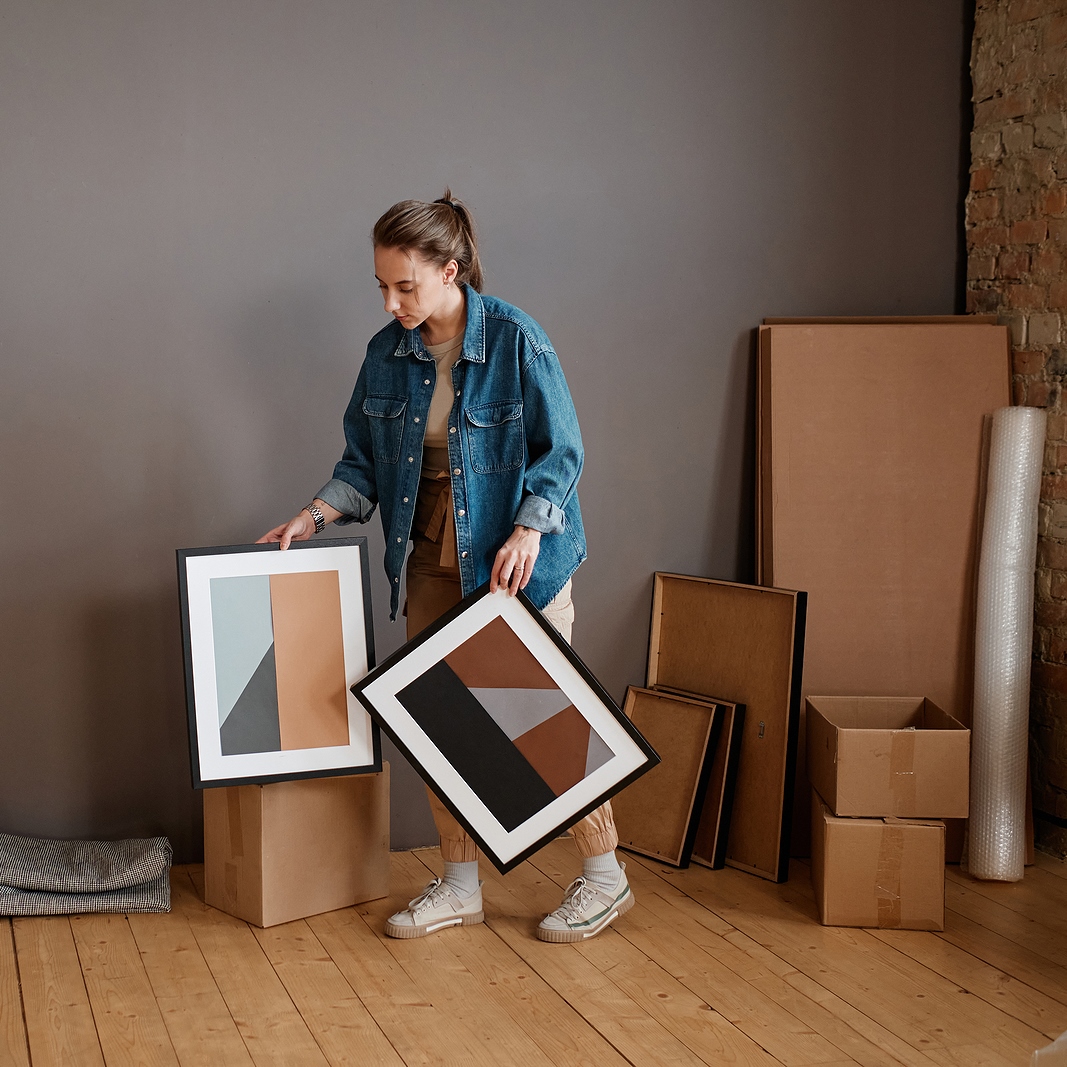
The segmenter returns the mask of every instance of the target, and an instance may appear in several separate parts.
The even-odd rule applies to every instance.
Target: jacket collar
[[[479,293],[464,282],[463,287],[466,299],[467,317],[463,345],[462,358],[478,363],[486,363],[485,345],[485,311],[483,302]],[[413,354],[423,360],[433,359],[426,350],[418,327],[408,330],[403,330],[399,345],[394,353],[396,357],[407,356]]]

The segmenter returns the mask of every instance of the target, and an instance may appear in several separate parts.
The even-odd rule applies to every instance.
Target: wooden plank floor
[[[555,906],[579,864],[570,842],[558,841],[504,878],[483,863],[486,924],[402,942],[383,937],[384,918],[420,890],[439,862],[435,850],[394,854],[391,898],[262,931],[202,904],[200,868],[174,869],[174,909],[171,914],[0,920],[0,1066],[104,1065],[285,1065],[420,1065],[653,1067],[670,1065],[930,1067],[1017,1067],[1067,1028],[1067,865],[1042,855],[1017,886],[977,882],[949,867],[944,934],[823,928],[817,923],[807,866],[796,862],[789,884],[777,886],[735,871],[674,870],[631,856],[626,862],[638,905],[605,934],[582,945],[547,945],[534,938],[539,915]]]

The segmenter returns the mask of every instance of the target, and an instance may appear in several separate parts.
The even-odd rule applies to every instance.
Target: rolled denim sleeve
[[[364,365],[359,374],[343,421],[346,444],[342,457],[335,466],[332,479],[325,484],[317,495],[322,500],[343,513],[343,517],[337,520],[338,526],[355,522],[364,523],[370,519],[378,502],[371,438],[363,405],[366,395],[366,370]]]
[[[537,530],[543,534],[561,534],[565,528],[565,515],[561,508],[557,507],[545,498],[526,494],[522,500],[514,521],[516,525],[521,525]]]
[[[336,525],[344,525],[356,522],[363,523],[369,520],[375,509],[375,504],[346,481],[333,477],[314,495],[343,514],[336,521]]]
[[[575,490],[584,462],[584,452],[577,418],[570,392],[555,352],[550,348],[542,348],[523,368],[523,415],[528,457],[523,486],[524,494],[514,520],[516,524],[530,527],[544,534],[560,534],[565,528],[564,506]]]

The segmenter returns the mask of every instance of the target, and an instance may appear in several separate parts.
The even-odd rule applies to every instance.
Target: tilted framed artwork
[[[504,874],[656,764],[659,758],[559,634],[523,594],[489,593],[485,584],[352,687],[353,692],[499,870]]]
[[[293,543],[285,552],[273,544],[184,549],[177,552],[193,783],[198,788],[379,772],[381,768],[380,734],[349,686],[366,675],[374,661],[367,539],[359,537]]]

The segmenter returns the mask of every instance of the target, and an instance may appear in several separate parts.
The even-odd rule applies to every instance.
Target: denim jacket
[[[521,310],[465,286],[467,321],[461,356],[451,371],[455,396],[449,418],[448,449],[462,591],[466,595],[489,579],[495,555],[518,523],[540,531],[544,536],[526,593],[538,608],[546,607],[587,555],[576,487],[585,456],[573,403],[555,351],[541,327]],[[426,420],[438,370],[417,329],[405,330],[396,320],[372,338],[344,418],[346,448],[329,481],[316,495],[344,514],[338,523],[366,522],[379,504],[386,538],[385,568],[392,588],[391,619],[398,611],[400,578],[408,546],[419,485]]]

